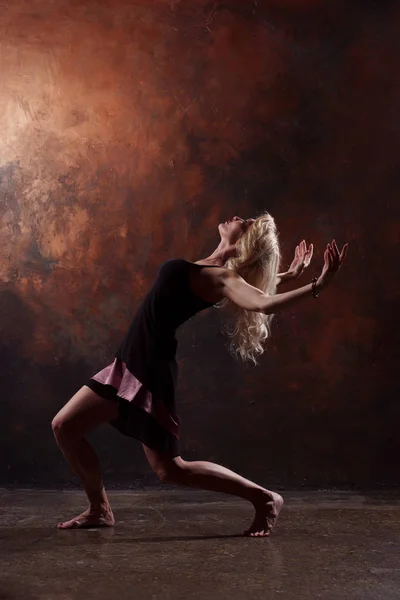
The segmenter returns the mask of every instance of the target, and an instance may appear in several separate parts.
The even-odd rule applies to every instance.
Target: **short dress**
[[[190,270],[213,265],[201,265],[181,259],[169,259],[160,266],[155,282],[139,307],[122,342],[115,355],[114,361],[88,380],[87,386],[100,396],[118,401],[118,417],[109,422],[125,435],[138,439],[146,446],[163,454],[173,457],[179,456],[180,422],[175,401],[178,372],[176,357],[177,344],[176,335],[177,328],[197,313],[214,305],[197,296],[192,290],[190,284]]]

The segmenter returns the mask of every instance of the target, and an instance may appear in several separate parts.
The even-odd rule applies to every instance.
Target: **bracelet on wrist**
[[[317,284],[318,278],[316,277],[315,276],[312,280],[312,294],[314,298],[316,298],[318,297],[320,292],[318,291],[317,290]]]

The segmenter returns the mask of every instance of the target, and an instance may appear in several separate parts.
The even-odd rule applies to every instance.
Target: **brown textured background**
[[[398,340],[399,124],[400,7],[386,2],[336,2],[296,0],[262,2],[150,1],[97,2],[18,0],[0,3],[0,172],[1,240],[0,340],[2,417],[0,423],[1,484],[67,485],[75,481],[53,439],[50,424],[53,415],[90,376],[110,362],[136,308],[152,282],[160,263],[173,256],[197,260],[211,252],[218,241],[217,223],[238,214],[247,217],[269,209],[279,226],[286,269],[296,245],[303,237],[316,246],[313,264],[301,284],[320,271],[324,246],[332,238],[351,244],[346,265],[329,291],[276,317],[270,348],[256,369],[237,365],[225,350],[218,311],[206,311],[179,329],[179,395],[183,458],[216,460],[268,486],[373,486],[398,483],[400,451],[399,432]],[[157,481],[146,464],[140,444],[106,425],[90,436],[100,455],[108,484],[132,485]]]

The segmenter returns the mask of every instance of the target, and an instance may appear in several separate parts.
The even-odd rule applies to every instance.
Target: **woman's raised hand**
[[[292,278],[296,278],[300,276],[309,265],[313,254],[313,244],[311,243],[308,249],[304,239],[295,249],[295,256],[288,270]]]
[[[335,240],[331,241],[333,242],[327,244],[327,247],[324,253],[324,265],[320,276],[317,282],[317,286],[324,287],[329,284],[334,277],[337,272],[340,268],[347,255],[348,243],[344,245],[340,253]]]

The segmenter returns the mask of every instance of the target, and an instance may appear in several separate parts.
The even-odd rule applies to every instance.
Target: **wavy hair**
[[[268,212],[264,212],[256,218],[254,222],[236,243],[237,255],[228,259],[224,266],[234,270],[249,284],[258,288],[268,295],[276,295],[276,281],[280,266],[281,254],[277,229],[274,219]],[[231,339],[228,349],[234,358],[252,362],[257,365],[257,357],[264,352],[266,339],[271,336],[271,325],[274,315],[261,313],[244,309],[236,305],[229,298],[225,298],[215,305],[219,308],[224,308],[234,322],[233,326],[226,325],[222,327],[222,333]]]

